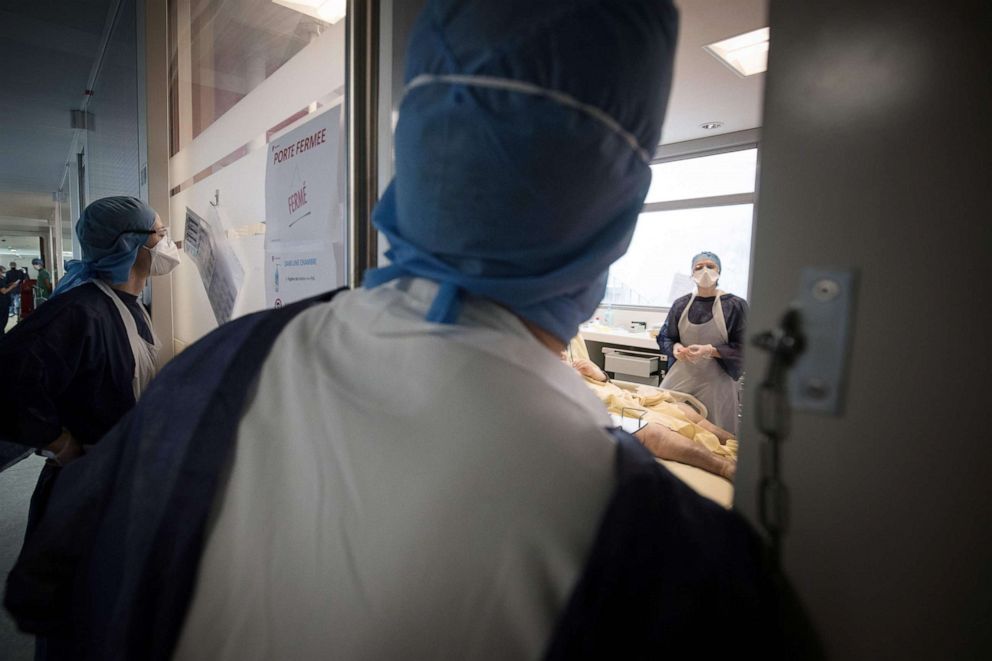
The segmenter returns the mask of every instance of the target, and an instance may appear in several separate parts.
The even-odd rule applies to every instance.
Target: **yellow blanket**
[[[728,439],[725,445],[721,445],[718,438],[712,433],[694,424],[676,404],[688,402],[705,416],[706,412],[700,403],[689,395],[642,386],[635,392],[627,390],[608,382],[599,382],[587,377],[583,377],[587,383],[611,413],[618,415],[644,411],[643,421],[658,423],[702,445],[715,454],[736,460],[738,447],[737,439]],[[570,342],[568,348],[569,360],[573,361],[580,358],[589,359],[589,354],[584,339],[579,335]]]
[[[604,404],[610,412],[619,415],[624,414],[630,417],[632,412],[644,412],[643,420],[660,424],[702,445],[715,454],[737,460],[738,441],[730,438],[723,446],[714,434],[694,424],[677,405],[681,400],[679,394],[668,391],[643,387],[636,392],[626,390],[612,383],[600,382],[584,377],[587,384]]]

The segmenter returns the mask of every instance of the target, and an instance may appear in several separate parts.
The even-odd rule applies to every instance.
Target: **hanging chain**
[[[761,447],[761,475],[759,485],[759,520],[768,535],[773,563],[778,567],[781,547],[781,539],[786,526],[787,512],[787,490],[780,473],[780,461],[781,445],[789,435],[790,412],[787,391],[788,371],[805,348],[805,339],[801,330],[801,317],[798,308],[790,308],[783,317],[777,329],[760,333],[752,339],[753,345],[770,353],[771,357],[765,377],[758,388],[756,414],[756,426],[764,437]]]

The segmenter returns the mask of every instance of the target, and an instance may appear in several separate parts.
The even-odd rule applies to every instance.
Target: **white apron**
[[[678,360],[669,371],[661,384],[662,388],[690,394],[696,397],[706,406],[708,419],[716,425],[736,435],[737,415],[738,408],[736,383],[715,359],[703,359],[694,364],[686,360]],[[678,322],[680,342],[683,346],[713,344],[726,344],[729,338],[721,303],[722,292],[718,290],[713,306],[712,319],[704,324],[694,324],[689,321],[688,314],[697,294],[692,295]]]
[[[135,364],[132,386],[136,402],[142,393],[156,373],[156,360],[161,344],[154,331],[150,317],[144,307],[139,305],[154,342],[150,344],[142,338],[138,330],[134,317],[129,309],[106,283],[100,280],[93,280],[94,284],[114,303],[122,319],[127,333]]]

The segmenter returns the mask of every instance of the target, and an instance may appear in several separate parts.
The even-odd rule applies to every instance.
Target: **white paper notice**
[[[187,207],[184,242],[184,251],[194,262],[198,269],[217,323],[222,324],[230,321],[236,300],[244,282],[244,269],[234,253],[223,228],[216,222],[207,221]]]
[[[345,233],[338,184],[340,106],[329,110],[273,141],[269,146],[266,173],[266,219],[265,250],[266,304],[270,307],[278,307],[343,285]]]

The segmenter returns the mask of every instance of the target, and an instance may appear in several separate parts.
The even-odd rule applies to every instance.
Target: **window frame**
[[[649,166],[751,149],[756,149],[755,183],[753,192],[663,201],[644,204],[638,215],[647,213],[695,209],[748,204],[752,204],[751,262],[748,266],[748,289],[746,296],[750,299],[751,279],[750,275],[754,253],[754,226],[756,222],[758,187],[761,165],[761,129],[752,129],[666,145],[659,145]],[[610,303],[600,301],[599,308],[610,306],[613,310],[623,310],[667,313],[671,306],[652,306]]]

